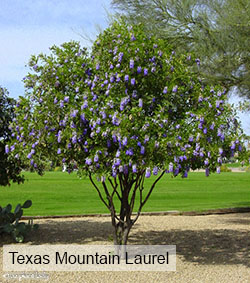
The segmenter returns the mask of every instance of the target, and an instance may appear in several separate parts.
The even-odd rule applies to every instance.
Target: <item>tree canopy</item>
[[[250,99],[250,40],[250,6],[248,0],[243,0],[239,1],[229,0],[224,1],[220,0],[144,0],[140,1],[120,0],[112,0],[113,7],[121,14],[125,15],[128,22],[133,24],[144,23],[145,29],[148,34],[164,38],[170,43],[177,52],[194,52],[201,62],[199,70],[199,74],[209,83],[222,85],[228,90],[237,90],[238,94],[246,98]]]
[[[5,151],[5,147],[8,147],[7,143],[10,142],[11,136],[11,132],[9,128],[9,123],[13,120],[14,116],[14,107],[15,103],[14,99],[8,97],[8,91],[4,88],[0,86],[0,185],[3,186],[9,185],[11,180],[12,181],[20,183],[24,179],[20,175],[21,169],[20,165],[20,161],[17,161],[17,158],[13,157],[8,159],[8,156]]]
[[[242,133],[231,106],[226,103],[226,92],[219,86],[204,85],[192,71],[194,58],[188,54],[176,54],[169,46],[166,40],[147,36],[140,25],[130,26],[121,21],[114,23],[98,36],[90,54],[76,42],[65,43],[61,47],[53,46],[50,55],[41,54],[32,57],[29,63],[32,71],[25,77],[26,97],[21,97],[16,106],[16,119],[13,120],[12,129],[15,140],[13,154],[19,153],[19,159],[29,163],[31,169],[42,173],[48,159],[52,160],[52,165],[65,164],[70,172],[76,165],[79,172],[86,173],[97,191],[101,199],[111,213],[115,243],[126,244],[128,234],[157,183],[165,173],[187,177],[189,169],[205,168],[207,177],[213,170],[218,172],[224,158],[228,158],[237,152],[240,159],[246,156]],[[144,179],[153,175],[157,176],[151,188],[144,188]],[[135,206],[136,194],[139,194],[138,214],[135,218],[131,217]],[[118,200],[120,205],[118,209],[114,207],[114,199]]]

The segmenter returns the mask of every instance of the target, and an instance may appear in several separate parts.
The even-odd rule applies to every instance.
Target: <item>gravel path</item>
[[[172,244],[177,246],[177,257],[176,272],[81,272],[46,272],[49,276],[49,280],[44,282],[71,282],[125,282],[181,282],[185,283],[194,282],[225,283],[232,282],[250,282],[250,213],[244,213],[240,214],[215,215],[203,216],[141,216],[138,221],[132,229],[129,240],[129,244]],[[37,220],[35,222],[40,224],[40,229],[31,235],[27,244],[112,244],[111,237],[112,231],[109,217],[87,217],[85,218],[51,219]],[[0,247],[0,282],[18,282],[15,280],[8,280],[4,279],[2,269],[2,247]],[[39,282],[37,279],[32,281],[23,279],[22,282]]]

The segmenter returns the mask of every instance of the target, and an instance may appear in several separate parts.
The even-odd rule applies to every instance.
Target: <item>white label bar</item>
[[[176,271],[176,245],[129,245],[125,246],[103,245],[22,245],[3,245],[3,270],[6,271],[67,271]]]

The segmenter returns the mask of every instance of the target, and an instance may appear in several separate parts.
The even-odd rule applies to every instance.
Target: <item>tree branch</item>
[[[121,197],[118,191],[117,190],[118,185],[116,181],[116,177],[114,180],[115,180],[115,184],[114,185],[110,177],[108,179],[113,189],[112,195],[112,197],[115,192],[116,194],[120,201],[121,201]]]
[[[130,204],[131,212],[133,211],[135,199],[136,193],[138,187],[140,188],[142,180],[144,179],[144,174],[145,170],[144,170],[139,174],[138,175],[137,179],[136,177],[136,182],[134,188],[130,201]]]
[[[140,204],[137,214],[135,218],[132,222],[134,224],[137,220],[139,218],[142,208],[145,204],[150,196],[154,188],[157,183],[162,177],[165,173],[165,170],[163,170],[163,171],[159,177],[155,180],[150,189],[147,195],[144,200],[143,202],[142,199],[142,195],[143,187],[144,186],[140,187]]]
[[[91,182],[97,191],[99,196],[101,200],[105,205],[108,209],[109,211],[110,209],[110,208],[106,202],[103,198],[103,197],[99,189],[95,183],[94,182],[92,178],[91,173],[89,173],[89,177]]]
[[[105,182],[102,182],[102,184],[104,188],[104,190],[109,201],[109,209],[111,213],[112,222],[113,224],[114,219],[118,220],[118,222],[123,222],[123,220],[119,218],[116,214],[115,205],[114,207],[113,199],[113,195],[114,195],[112,192],[111,196],[108,190],[107,186]]]
[[[155,181],[151,187],[146,197],[142,203],[141,206],[141,208],[144,206],[151,194],[154,188],[157,183],[162,177],[165,173],[165,169],[161,174]]]

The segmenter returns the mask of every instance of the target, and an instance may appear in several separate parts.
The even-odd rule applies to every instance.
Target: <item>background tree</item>
[[[138,1],[124,0],[113,0],[112,3],[114,8],[121,14],[125,15],[128,22],[133,24],[144,23],[146,32],[151,35],[155,35],[161,38],[165,38],[173,47],[178,52],[186,52],[190,51],[194,52],[199,60],[199,74],[209,83],[222,85],[228,90],[233,90],[235,86],[238,94],[246,98],[250,99],[250,17],[250,9],[249,0],[241,0],[239,1],[229,0],[142,0]]]
[[[226,93],[219,88],[203,85],[196,76],[191,73],[189,67],[192,63],[190,56],[184,55],[178,56],[172,51],[164,40],[147,37],[141,26],[128,26],[122,22],[116,22],[100,35],[93,46],[91,57],[77,42],[64,43],[61,47],[52,47],[50,56],[43,55],[33,56],[30,61],[31,72],[25,78],[26,98],[21,98],[16,109],[16,119],[11,127],[16,138],[14,153],[19,153],[21,160],[28,161],[29,165],[40,173],[44,171],[44,164],[49,157],[53,164],[60,163],[66,164],[70,173],[75,163],[80,172],[88,175],[100,198],[111,214],[115,244],[126,244],[130,229],[136,221],[157,183],[167,172],[174,176],[181,175],[186,178],[190,169],[205,168],[207,177],[210,171],[219,170],[223,158],[232,156],[238,150],[240,159],[246,153],[241,140],[241,131],[230,106],[225,103]],[[144,179],[155,175],[149,188],[144,188]],[[137,215],[131,215],[137,207]]]
[[[14,110],[15,100],[8,97],[8,91],[4,88],[0,87],[0,185],[3,186],[9,185],[11,180],[19,183],[23,181],[23,179],[20,175],[21,170],[20,165],[16,158],[14,157],[8,159],[8,156],[5,151],[5,147],[7,146],[7,151],[9,151],[7,143],[11,140],[11,132],[9,128],[9,123],[13,120],[14,116]]]

